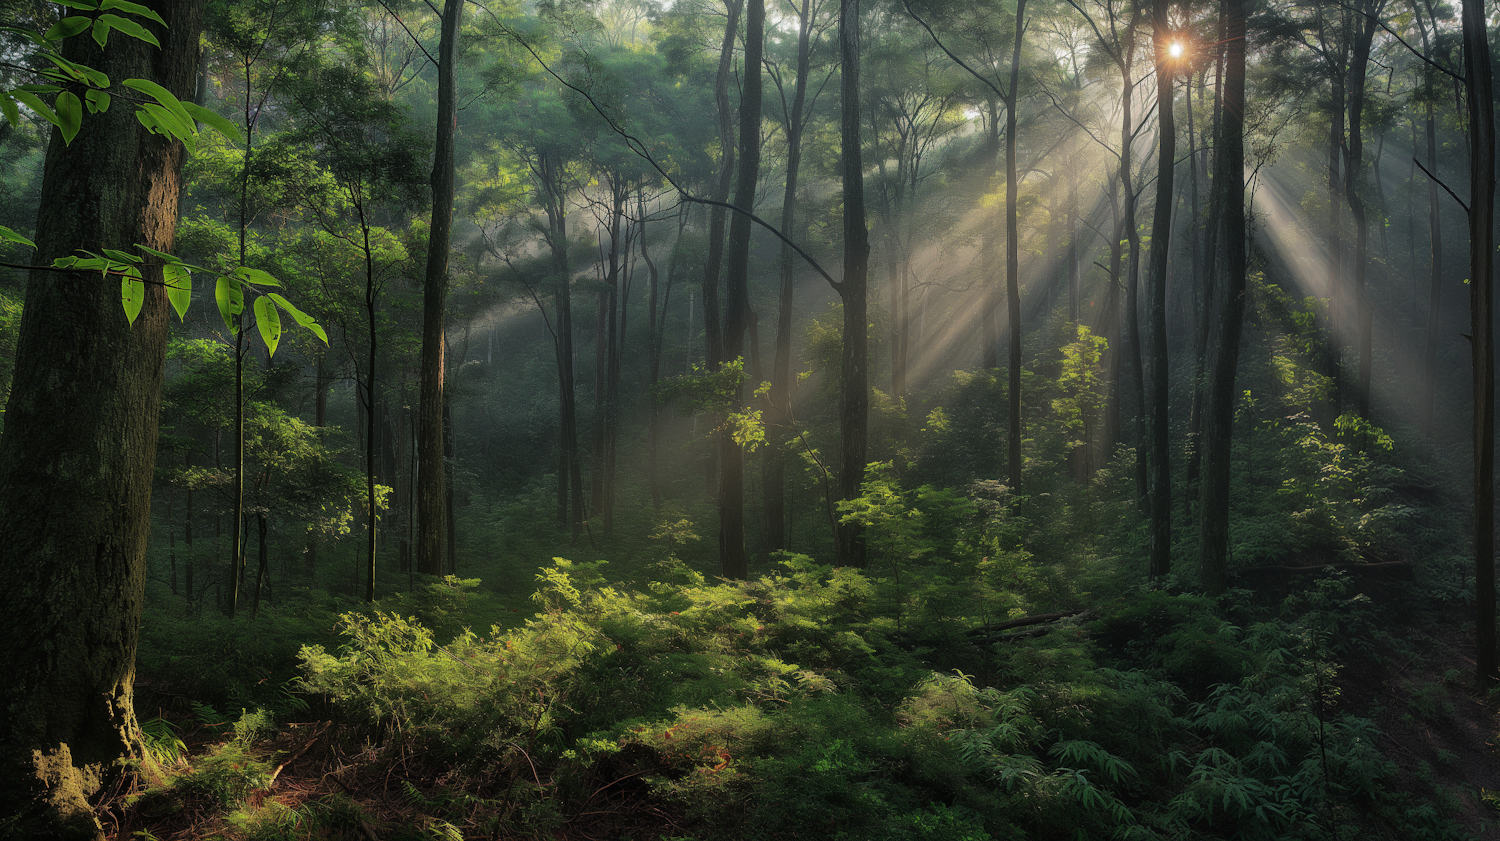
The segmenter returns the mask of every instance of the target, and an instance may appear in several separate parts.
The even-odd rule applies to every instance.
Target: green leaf
[[[282,285],[274,276],[262,270],[244,266],[239,266],[232,273],[246,283],[263,286],[281,287]]]
[[[112,14],[104,14],[100,16],[99,21],[106,23],[109,27],[120,31],[130,36],[160,48],[160,41],[140,24],[132,20]]]
[[[138,243],[134,246],[140,250],[151,256],[157,257],[167,263],[177,264],[184,262],[174,255],[145,246]]]
[[[91,35],[101,49],[105,48],[107,44],[110,27],[104,21],[96,19],[92,22]]]
[[[24,84],[17,86],[17,90],[20,90],[40,95],[59,93],[65,89],[57,85],[45,84]]]
[[[185,315],[191,301],[191,274],[187,266],[179,262],[169,262],[162,266],[164,282],[168,299],[179,316],[179,320],[185,320]]]
[[[11,90],[11,95],[36,113],[55,125],[59,125],[59,119],[50,107],[34,94],[20,89]]]
[[[36,247],[35,243],[6,226],[0,225],[0,240],[19,243],[35,249]]]
[[[43,37],[50,41],[60,40],[77,35],[88,29],[92,21],[88,16],[75,16],[64,17],[47,30]]]
[[[192,127],[192,119],[179,100],[169,91],[161,85],[146,79],[133,78],[124,80],[122,84],[127,87],[152,97],[163,107],[172,112],[184,125]]]
[[[9,92],[0,91],[0,111],[8,122],[14,128],[19,127],[20,121],[19,109]]]
[[[227,276],[222,276],[217,279],[215,294],[216,302],[226,327],[232,330],[235,329],[235,319],[243,310],[243,290],[239,281]]]
[[[326,332],[316,321],[292,304],[282,295],[275,293],[268,293],[266,297],[268,297],[284,310],[291,315],[298,325],[312,332],[327,345],[328,341]]]
[[[132,267],[121,280],[121,289],[123,306],[129,322],[132,326],[143,306],[145,295],[145,287],[137,272],[135,278],[128,275],[136,270]]]
[[[79,97],[72,93],[65,91],[57,96],[55,104],[57,113],[62,122],[59,125],[65,144],[70,144],[80,130],[83,117],[83,106]]]
[[[115,9],[126,13],[148,18],[165,27],[166,23],[158,13],[140,4],[126,0],[105,0],[97,7],[102,10]]]
[[[138,113],[144,111],[152,116],[156,132],[182,141],[190,150],[195,147],[196,128],[189,118],[185,121],[178,118],[176,114],[163,106],[156,103],[146,103],[138,107]]]
[[[196,120],[214,129],[227,138],[236,143],[243,143],[243,135],[239,126],[211,110],[192,102],[182,102],[184,109]]]
[[[127,264],[130,263],[138,263],[142,262],[143,258],[123,251],[105,248],[100,252],[118,262]]]
[[[100,7],[100,3],[96,0],[91,1],[89,0],[54,0],[58,5],[88,11],[97,11]]]
[[[262,296],[255,300],[254,309],[257,327],[268,349],[268,355],[273,357],[278,344],[282,330],[279,315],[275,307],[267,297]]]
[[[108,110],[111,103],[111,96],[106,91],[95,89],[90,89],[85,96],[88,108],[90,113],[102,113]]]

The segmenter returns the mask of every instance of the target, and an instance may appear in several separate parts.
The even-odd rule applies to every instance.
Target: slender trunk
[[[1494,402],[1495,398],[1492,288],[1494,252],[1495,139],[1492,69],[1483,0],[1463,0],[1462,22],[1470,143],[1470,294],[1472,339],[1474,482],[1474,529],[1476,596],[1476,668],[1478,684],[1484,689],[1492,687],[1497,671],[1496,643],[1494,549]]]
[[[1235,383],[1246,294],[1246,225],[1243,186],[1243,134],[1246,78],[1246,34],[1247,0],[1221,0],[1221,18],[1224,22],[1226,53],[1222,95],[1223,108],[1216,138],[1211,223],[1216,231],[1215,276],[1224,293],[1216,298],[1221,309],[1207,398],[1200,519],[1200,573],[1204,588],[1212,595],[1222,594],[1227,587],[1229,498]]]
[[[839,499],[852,500],[861,494],[867,448],[868,408],[868,358],[867,295],[869,246],[865,207],[860,127],[860,42],[858,0],[841,0],[839,22],[841,65],[841,177],[843,197],[844,267],[839,289],[843,302],[843,336],[841,358],[841,461],[839,479]],[[866,565],[866,547],[862,528],[852,521],[836,524],[836,565],[862,568]]]
[[[787,449],[792,433],[792,404],[791,346],[796,263],[792,249],[783,242],[781,249],[775,348],[765,414],[767,438],[762,466],[765,548],[768,553],[786,548],[786,509],[785,480]],[[801,231],[796,226],[796,207],[808,82],[810,73],[811,0],[802,0],[799,12],[798,53],[794,97],[786,121],[787,159],[780,225],[783,232],[795,239]]]
[[[1170,0],[1154,0],[1153,15],[1159,128],[1157,190],[1152,237],[1150,281],[1151,285],[1150,307],[1152,390],[1148,415],[1151,429],[1149,491],[1151,523],[1150,542],[1150,572],[1153,579],[1166,575],[1171,567],[1171,497],[1168,359],[1166,323],[1166,289],[1170,252],[1176,140],[1173,95],[1173,66],[1167,52],[1171,34],[1168,21]]]
[[[1006,137],[1006,227],[1007,249],[1006,284],[1009,340],[1008,379],[1008,481],[1013,491],[1019,492],[1022,478],[1021,371],[1021,324],[1019,278],[1017,128],[1018,88],[1025,19],[1026,0],[1018,0],[1007,100]]]
[[[745,58],[739,119],[739,169],[735,205],[745,211],[753,208],[761,157],[762,76],[761,71],[765,24],[765,0],[748,0],[745,33]],[[744,450],[734,437],[732,428],[727,426],[720,435],[719,542],[722,575],[728,579],[748,578],[748,559],[745,540],[744,491]],[[730,222],[726,282],[726,306],[723,337],[725,362],[743,361],[745,339],[751,316],[748,292],[751,221],[745,213],[736,213]],[[737,383],[730,398],[732,411],[738,412],[744,409],[743,386]]]
[[[1365,15],[1358,18],[1359,25],[1352,50],[1347,91],[1349,106],[1347,150],[1345,170],[1344,192],[1354,226],[1355,242],[1352,292],[1357,323],[1357,350],[1359,357],[1358,382],[1356,392],[1356,410],[1360,417],[1369,418],[1372,369],[1372,314],[1367,291],[1369,230],[1366,221],[1366,208],[1361,192],[1364,169],[1362,126],[1367,71],[1373,36],[1381,4],[1367,1],[1362,4]]]
[[[432,206],[427,262],[424,280],[418,437],[418,525],[417,570],[424,574],[441,575],[446,554],[446,485],[443,452],[443,420],[445,359],[443,336],[455,189],[456,77],[456,45],[464,0],[445,0],[442,17],[438,64],[437,116],[435,154],[431,176]]]

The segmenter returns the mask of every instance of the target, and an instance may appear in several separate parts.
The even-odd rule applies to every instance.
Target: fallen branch
[[[1303,566],[1293,565],[1267,565],[1244,568],[1232,573],[1241,576],[1276,572],[1290,574],[1303,574],[1332,571],[1343,571],[1359,574],[1371,572],[1403,571],[1410,577],[1411,565],[1408,560],[1369,563],[1355,562],[1338,562]]]
[[[1052,630],[1052,625],[1063,620],[1076,618],[1078,622],[1091,618],[1097,614],[1097,609],[1090,608],[1019,618],[991,624],[972,629],[965,634],[976,643],[991,643],[1039,636]],[[1016,628],[1027,628],[1027,630],[1005,633]]]
[[[324,722],[322,727],[310,737],[306,743],[289,758],[274,769],[265,787],[267,789],[272,788],[283,770],[306,753],[311,747],[331,726],[332,722]]]

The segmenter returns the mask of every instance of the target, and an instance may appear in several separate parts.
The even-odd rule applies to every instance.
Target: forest
[[[0,840],[855,839],[1480,839],[1500,834],[1500,693],[1494,571],[1495,10],[1475,0],[588,0],[0,0],[0,522],[0,684]]]

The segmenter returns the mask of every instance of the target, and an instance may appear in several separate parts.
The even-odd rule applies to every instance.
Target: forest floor
[[[273,769],[271,784],[250,793],[244,809],[229,814],[206,799],[179,796],[167,810],[120,797],[100,808],[111,838],[182,841],[312,837],[353,841],[401,841],[439,837],[461,828],[429,816],[466,811],[457,803],[435,803],[405,781],[412,780],[427,792],[440,788],[447,770],[432,757],[384,755],[329,720],[282,724],[274,736],[255,744],[253,752]],[[1380,727],[1380,751],[1399,768],[1392,788],[1434,808],[1476,839],[1500,838],[1500,697],[1480,697],[1469,684],[1475,669],[1471,609],[1453,605],[1439,614],[1410,614],[1385,627],[1396,650],[1371,651],[1345,664],[1339,675],[1338,711],[1371,717]],[[607,797],[603,809],[564,824],[552,837],[574,841],[605,841],[628,829],[633,838],[670,837],[686,830],[639,786],[636,798]],[[196,761],[227,741],[227,728],[202,725],[186,710],[163,710],[168,717],[180,715],[187,752]],[[273,821],[311,804],[346,803],[344,814],[330,814],[310,836],[289,825],[278,833]]]
[[[1381,732],[1381,751],[1400,769],[1393,788],[1435,805],[1445,816],[1455,819],[1475,838],[1500,838],[1500,800],[1486,802],[1486,794],[1500,798],[1500,700],[1475,694],[1470,684],[1476,667],[1471,606],[1449,606],[1440,620],[1418,619],[1390,631],[1405,644],[1402,651],[1381,653],[1379,659],[1365,656],[1345,665],[1339,677],[1341,709],[1373,718]]]

